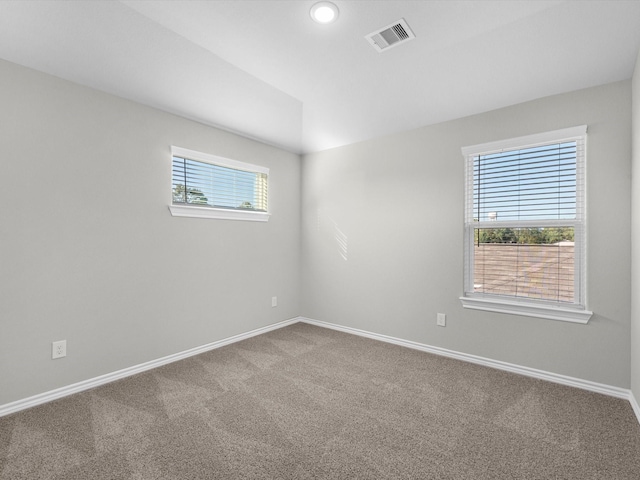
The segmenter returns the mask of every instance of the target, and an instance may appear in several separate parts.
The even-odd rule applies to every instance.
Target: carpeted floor
[[[374,479],[640,479],[640,427],[627,401],[540,381],[322,328],[300,323],[16,414],[0,418],[0,476],[1,480],[46,479]]]

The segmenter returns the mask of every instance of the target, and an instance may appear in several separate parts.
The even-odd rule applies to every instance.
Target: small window
[[[585,167],[586,127],[582,126],[543,134],[463,148],[466,166],[465,265],[464,295],[461,299],[464,307],[485,310],[585,323],[593,313],[586,310],[585,291],[586,249],[585,216]]]
[[[239,220],[268,221],[268,168],[211,155],[178,147],[172,147],[172,198],[170,209],[172,215],[205,218],[219,218]]]

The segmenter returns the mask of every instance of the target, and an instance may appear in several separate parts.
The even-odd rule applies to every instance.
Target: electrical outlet
[[[272,298],[271,303],[272,307],[277,307],[277,297],[275,296],[273,297]]]
[[[446,315],[443,313],[437,313],[437,325],[440,326],[445,327],[446,325]]]
[[[60,341],[52,342],[52,359],[54,359],[61,358],[66,356],[66,340],[62,340]]]

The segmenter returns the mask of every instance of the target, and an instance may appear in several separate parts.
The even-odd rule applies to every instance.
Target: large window
[[[239,220],[268,221],[268,179],[269,169],[259,166],[207,154],[178,147],[172,147],[172,199],[170,209],[173,216],[184,216],[208,218],[222,218]]]
[[[586,310],[585,292],[586,288],[585,171],[586,127],[582,126],[494,143],[462,148],[466,163],[465,263],[464,307],[585,323],[592,314]]]

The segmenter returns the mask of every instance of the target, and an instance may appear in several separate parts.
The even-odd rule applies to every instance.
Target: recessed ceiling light
[[[339,16],[339,12],[338,8],[335,4],[326,1],[322,1],[317,3],[313,5],[310,11],[310,15],[312,19],[318,23],[325,24],[333,23]]]

